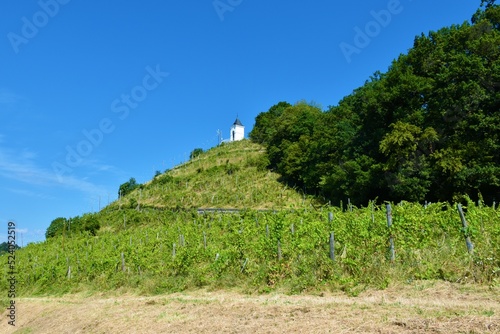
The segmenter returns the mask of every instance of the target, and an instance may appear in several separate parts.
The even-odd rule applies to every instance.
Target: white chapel
[[[230,129],[230,138],[229,140],[230,142],[242,140],[244,139],[244,127],[238,117],[237,117],[232,126]]]

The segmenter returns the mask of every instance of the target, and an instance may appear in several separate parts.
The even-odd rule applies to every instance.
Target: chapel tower
[[[230,142],[237,141],[244,139],[244,127],[240,120],[237,117],[230,130]]]

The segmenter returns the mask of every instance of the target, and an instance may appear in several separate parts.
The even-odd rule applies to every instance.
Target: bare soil
[[[378,291],[366,291],[355,297],[349,297],[344,294],[324,292],[313,295],[296,295],[292,296],[280,294],[249,295],[228,291],[195,291],[157,296],[119,295],[107,295],[22,298],[17,299],[16,327],[7,324],[7,312],[2,312],[0,333],[217,333],[500,333],[500,287],[483,287],[435,282],[419,282],[412,285],[398,286]]]

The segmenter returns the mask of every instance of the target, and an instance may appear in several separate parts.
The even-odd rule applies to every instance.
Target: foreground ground
[[[314,295],[289,296],[276,294],[262,295],[246,295],[225,291],[198,291],[158,296],[108,295],[50,297],[22,298],[17,299],[18,305],[16,327],[9,326],[3,311],[0,333],[204,333],[500,333],[500,288],[457,285],[438,282],[419,282],[411,285],[393,287],[380,291],[366,291],[355,297],[349,297],[341,293],[322,293]]]

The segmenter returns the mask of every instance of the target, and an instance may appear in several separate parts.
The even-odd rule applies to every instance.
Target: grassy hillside
[[[385,206],[370,205],[366,208],[342,208],[311,205],[312,200],[278,182],[278,175],[265,169],[265,157],[260,146],[243,141],[215,148],[151,181],[97,213],[84,216],[80,221],[89,226],[101,226],[97,231],[65,226],[61,233],[41,243],[29,245],[15,252],[16,291],[20,295],[73,293],[78,292],[130,291],[145,294],[155,294],[203,287],[214,289],[236,288],[246,292],[266,292],[278,289],[293,293],[318,290],[342,290],[355,295],[368,287],[385,288],[391,284],[406,284],[415,280],[435,279],[453,282],[469,282],[498,285],[500,274],[500,214],[498,208],[467,202],[466,211],[469,227],[463,231],[456,207],[439,202],[426,207],[416,203],[393,204],[393,223],[391,229],[387,227]],[[237,213],[211,212],[199,215],[194,208],[241,208]],[[1,268],[0,290],[7,291],[9,287],[9,269],[6,265]],[[463,236],[468,235],[474,244],[474,253],[468,255]],[[389,238],[395,246],[395,258],[389,251]],[[7,263],[8,254],[0,255],[0,262]],[[255,209],[275,209],[261,211]]]
[[[468,230],[462,230],[458,213],[453,206],[437,203],[425,208],[418,204],[406,203],[393,206],[393,223],[391,229],[387,228],[385,207],[353,208],[346,211],[339,208],[285,210],[274,212],[259,212],[247,210],[235,214],[211,213],[201,215],[195,212],[143,209],[139,211],[131,208],[100,213],[101,228],[96,235],[68,232],[38,244],[31,244],[15,252],[16,290],[19,296],[44,294],[120,292],[131,292],[149,295],[202,288],[215,289],[235,289],[248,293],[278,291],[293,293],[341,290],[353,295],[371,287],[382,289],[395,284],[408,284],[416,280],[436,280],[473,283],[497,286],[500,278],[500,227],[498,223],[499,211],[491,207],[477,206],[470,202],[467,206]],[[0,290],[8,291],[9,269],[6,265],[1,268]],[[474,243],[474,254],[468,254],[464,239],[464,231]],[[388,239],[393,238],[396,258],[391,259]],[[7,264],[7,255],[0,255],[0,261]],[[334,220],[327,219],[330,211]]]
[[[280,209],[289,207],[306,205],[313,199],[305,197],[295,190],[289,188],[278,182],[279,175],[266,169],[266,155],[263,147],[247,140],[228,143],[211,149],[197,157],[155,178],[130,194],[110,205],[109,209],[115,209],[119,207],[150,207],[166,209],[218,208],[258,209]]]

